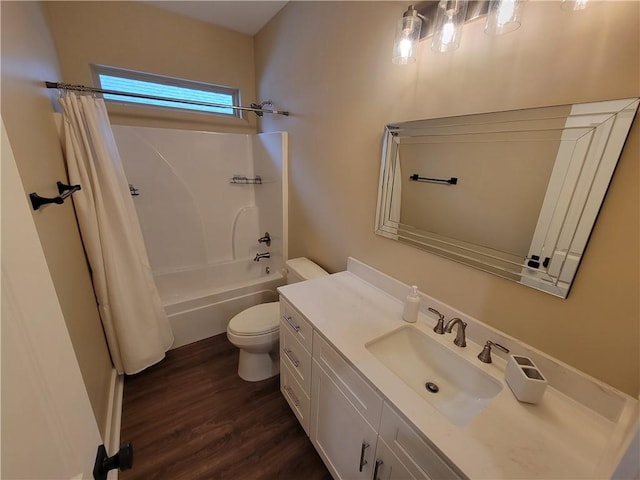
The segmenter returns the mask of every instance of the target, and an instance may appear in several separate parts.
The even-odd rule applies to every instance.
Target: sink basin
[[[453,423],[460,426],[464,426],[483,409],[486,404],[502,390],[502,384],[463,358],[417,329],[407,325],[365,344],[365,348],[417,393],[432,405]]]

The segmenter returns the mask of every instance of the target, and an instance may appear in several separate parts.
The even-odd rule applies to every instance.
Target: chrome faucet
[[[497,343],[491,341],[487,341],[482,350],[478,355],[478,359],[484,363],[492,363],[491,352],[491,347],[494,346],[506,353],[509,353],[509,349]]]
[[[430,307],[428,309],[430,312],[435,313],[439,317],[436,325],[433,329],[434,332],[438,334],[444,334],[444,317],[441,313],[434,309]]]
[[[264,258],[270,258],[270,253],[268,252],[264,253],[257,253],[253,260],[257,262]]]
[[[444,331],[447,333],[451,333],[453,328],[457,323],[458,326],[456,336],[454,340],[454,344],[460,347],[466,347],[466,342],[465,331],[467,324],[459,318],[456,317],[450,320],[446,325]]]

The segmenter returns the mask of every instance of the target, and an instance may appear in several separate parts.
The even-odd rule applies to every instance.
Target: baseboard
[[[124,375],[118,375],[115,369],[112,369],[111,375],[109,401],[108,414],[107,414],[104,443],[109,455],[115,454],[120,449],[120,434],[122,414],[122,406],[124,386]]]

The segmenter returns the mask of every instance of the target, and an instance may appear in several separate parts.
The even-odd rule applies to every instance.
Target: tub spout
[[[270,253],[268,252],[264,253],[257,253],[253,260],[257,262],[264,258],[270,258]]]

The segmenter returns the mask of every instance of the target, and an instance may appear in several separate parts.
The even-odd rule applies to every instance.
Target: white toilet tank
[[[303,257],[287,260],[286,263],[286,272],[287,284],[290,284],[329,275],[329,273],[307,258]]]

